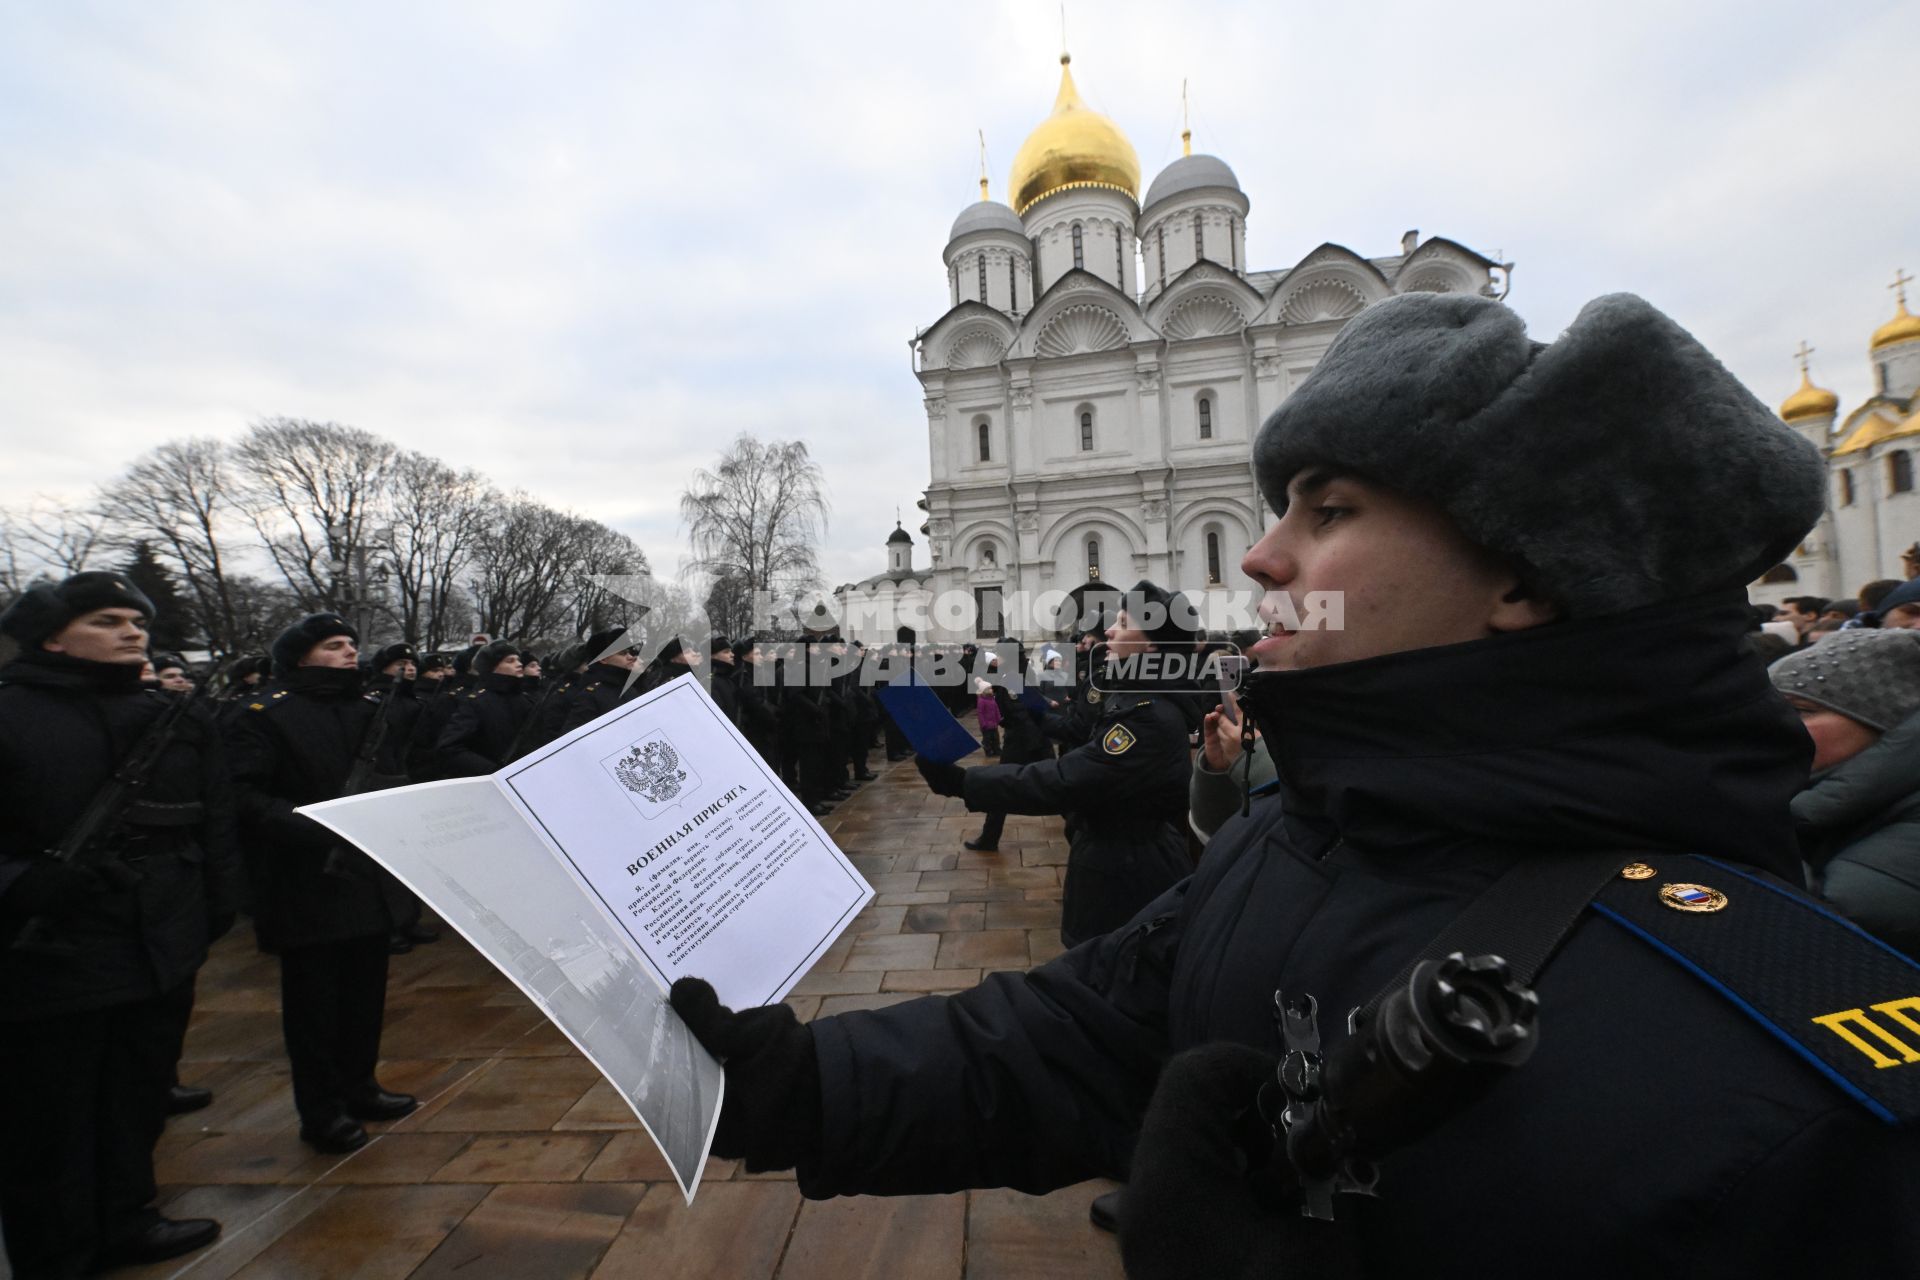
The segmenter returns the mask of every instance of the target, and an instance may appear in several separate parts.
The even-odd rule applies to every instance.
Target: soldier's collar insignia
[[[266,704],[261,702],[254,702],[249,704],[249,709],[256,711],[263,710]]]
[[[1116,724],[1110,728],[1102,738],[1102,748],[1107,754],[1114,755],[1123,754],[1138,740],[1131,730],[1124,725]]]
[[[1685,883],[1668,883],[1659,888],[1659,899],[1663,905],[1678,911],[1693,913],[1711,913],[1720,911],[1728,905],[1728,898],[1724,893],[1702,885]]]
[[[1649,865],[1641,862],[1628,863],[1621,869],[1620,874],[1623,878],[1631,880],[1643,880],[1651,878],[1657,874],[1656,869]]]

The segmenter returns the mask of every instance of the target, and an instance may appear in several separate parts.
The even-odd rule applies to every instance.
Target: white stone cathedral
[[[1226,162],[1187,150],[1144,189],[1134,148],[1113,122],[1082,103],[1064,55],[1055,109],[1021,145],[1011,170],[1009,205],[983,198],[960,212],[944,250],[951,307],[913,343],[928,419],[932,475],[923,500],[931,563],[922,584],[936,593],[963,591],[981,602],[1079,588],[1091,581],[1124,589],[1143,576],[1203,600],[1235,588],[1252,589],[1237,566],[1266,521],[1250,462],[1250,443],[1262,421],[1309,373],[1349,317],[1398,292],[1453,291],[1504,297],[1509,268],[1448,239],[1407,234],[1398,253],[1368,259],[1336,243],[1321,243],[1288,269],[1253,270],[1247,255],[1248,200]],[[971,629],[934,625],[924,638],[946,640],[999,633],[990,622]],[[1038,629],[1014,624],[1007,633],[1038,639]]]
[[[1914,450],[1920,446],[1920,318],[1909,313],[1904,286],[1912,281],[1901,271],[1895,277],[1896,315],[1872,334],[1867,348],[1876,391],[1841,419],[1837,395],[1812,383],[1806,345],[1801,345],[1802,385],[1780,406],[1780,417],[1823,450],[1829,466],[1828,507],[1820,522],[1789,560],[1769,571],[1748,593],[1753,600],[1775,604],[1789,596],[1853,597],[1870,580],[1907,578],[1901,555],[1920,541],[1920,490],[1916,489]]]

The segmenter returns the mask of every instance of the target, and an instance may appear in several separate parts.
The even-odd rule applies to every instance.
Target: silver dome
[[[1211,155],[1191,155],[1182,157],[1166,167],[1152,182],[1142,203],[1143,210],[1151,207],[1158,202],[1194,189],[1224,187],[1238,192],[1240,188],[1234,173],[1226,163]]]
[[[989,200],[981,200],[967,207],[954,222],[949,237],[949,243],[969,233],[993,230],[1007,231],[1025,238],[1025,226],[1008,205]]]

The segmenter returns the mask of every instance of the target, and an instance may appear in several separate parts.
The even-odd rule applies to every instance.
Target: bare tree
[[[681,499],[682,520],[689,533],[693,555],[690,567],[728,588],[710,599],[731,611],[729,603],[755,591],[784,596],[818,581],[817,547],[825,533],[829,511],[823,473],[802,442],[764,442],[744,433],[728,447],[715,469],[696,469]],[[744,630],[750,619],[714,617],[714,624],[729,630]]]
[[[484,477],[474,470],[457,471],[436,459],[410,451],[397,458],[392,470],[387,524],[380,548],[395,587],[391,610],[402,635],[407,642],[435,649],[449,638],[460,576],[470,562],[488,519],[502,505]]]
[[[572,634],[582,637],[611,626],[630,626],[639,619],[634,599],[604,585],[604,578],[630,578],[651,573],[646,553],[628,536],[598,522],[583,519],[579,532],[581,542],[572,605]]]
[[[538,503],[521,493],[494,505],[494,517],[476,540],[472,575],[469,585],[478,614],[477,629],[491,635],[532,640],[562,633],[569,600],[568,572],[575,542],[574,518]]]
[[[359,428],[274,417],[254,424],[234,447],[233,457],[238,479],[237,500],[258,533],[278,572],[304,608],[338,611],[350,617],[365,610],[368,557],[377,551],[397,449],[389,442]]]
[[[209,649],[218,657],[236,652],[242,640],[230,581],[232,567],[223,534],[231,515],[231,477],[224,446],[216,440],[203,438],[167,442],[148,453],[103,492],[102,509],[118,538],[130,545],[147,542],[177,569],[189,592],[193,631],[205,637]]]
[[[0,568],[9,583],[16,583],[14,593],[39,577],[63,578],[87,569],[90,560],[99,559],[109,552],[105,518],[97,508],[64,504],[40,497],[18,512],[0,513],[0,540],[5,546],[4,563]]]

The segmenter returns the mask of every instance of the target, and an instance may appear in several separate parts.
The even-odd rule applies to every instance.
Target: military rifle
[[[377,712],[361,735],[354,762],[344,781],[340,794],[342,798],[382,788],[374,785],[381,778],[393,775],[377,775],[376,770],[379,751],[384,742],[390,723],[393,705],[400,699],[391,686],[381,698]],[[328,848],[322,868],[323,874],[358,879],[346,861],[346,849],[336,844]]]
[[[167,704],[115,766],[112,775],[96,792],[59,841],[44,851],[46,856],[56,861],[97,870],[117,888],[131,887],[139,879],[136,870],[117,859],[99,856],[105,837],[113,831],[170,746],[182,722],[215,695],[215,685],[224,686],[224,681],[218,675],[197,686],[189,697],[167,696]],[[44,917],[29,918],[11,943],[11,949],[56,954],[71,954],[73,946],[56,936],[52,923]]]
[[[1335,1193],[1374,1194],[1378,1159],[1428,1134],[1498,1076],[1525,1063],[1537,1045],[1537,998],[1498,955],[1467,957],[1457,951],[1443,959],[1423,961],[1371,1008],[1352,1012],[1349,1037],[1323,1056],[1312,995],[1291,999],[1275,992],[1275,1016],[1285,1051],[1274,1077],[1261,1091],[1256,1104],[1270,1151],[1252,1153],[1255,1165],[1294,1189],[1306,1216],[1333,1220]]]

